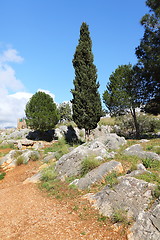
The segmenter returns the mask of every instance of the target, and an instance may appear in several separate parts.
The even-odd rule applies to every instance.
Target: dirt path
[[[78,240],[82,239],[89,240],[127,240],[123,233],[122,235],[122,230],[117,230],[110,224],[106,224],[103,222],[99,222],[95,219],[96,213],[91,209],[90,215],[83,219],[79,211],[73,211],[73,202],[65,202],[49,197],[34,184],[23,184],[23,181],[35,173],[39,164],[38,162],[31,162],[27,165],[22,165],[7,173],[4,179],[0,181],[0,240],[73,240]]]

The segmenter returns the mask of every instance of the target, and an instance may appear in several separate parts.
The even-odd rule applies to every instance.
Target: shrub
[[[118,184],[118,181],[116,172],[111,172],[113,173],[108,174],[105,179],[106,184],[109,184],[111,188],[115,185]]]
[[[57,174],[55,170],[55,165],[54,164],[52,165],[51,166],[44,169],[43,168],[41,180],[45,182],[52,181],[50,180],[55,180],[57,176]]]
[[[19,166],[22,164],[23,164],[24,160],[25,160],[23,156],[19,156],[16,161],[16,165]]]
[[[154,117],[146,114],[139,113],[138,115],[137,113],[137,120],[139,127],[139,131],[140,135],[146,134],[148,133],[152,133],[156,131],[156,129],[160,129],[160,121]],[[117,133],[125,137],[134,137],[135,135],[135,128],[132,116],[129,114],[125,114],[127,115],[120,116],[116,118],[116,126],[117,124],[119,128],[114,130],[117,132]]]
[[[117,211],[116,209],[112,215],[111,220],[112,218],[113,223],[120,223],[127,224],[127,225],[131,224],[131,220],[128,219],[127,215],[127,211],[122,209],[117,209]]]
[[[99,166],[100,164],[99,160],[98,160],[93,156],[89,156],[91,157],[87,157],[83,160],[82,164],[81,175],[83,176],[89,172],[90,171]]]
[[[0,180],[4,179],[4,178],[6,174],[7,173],[3,172],[1,173],[0,174]]]
[[[160,185],[157,185],[157,186],[152,193],[155,198],[159,198],[160,196]]]

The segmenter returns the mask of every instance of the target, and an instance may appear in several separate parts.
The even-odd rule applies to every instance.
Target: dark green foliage
[[[1,172],[3,173],[0,173],[0,180],[1,180],[5,177],[6,173],[5,172]]]
[[[42,132],[53,129],[57,123],[59,118],[56,105],[53,100],[51,96],[43,92],[38,92],[34,94],[27,104],[26,107],[25,111],[26,115],[26,120],[27,126],[28,126],[32,129],[41,131]]]
[[[62,103],[58,106],[59,115],[60,117],[60,121],[64,120],[71,121],[72,120],[72,116],[71,107],[69,103],[64,103],[66,102]]]
[[[130,112],[134,121],[134,127],[136,131],[136,135],[138,138],[139,134],[139,126],[138,126],[136,114],[135,109],[140,106],[141,100],[141,94],[142,88],[141,83],[137,79],[135,76],[136,74],[134,69],[131,64],[127,64],[129,65],[122,65],[117,68],[111,75],[109,79],[110,82],[108,83],[107,88],[103,95],[103,101],[108,109],[111,116],[117,116],[122,115],[128,112]]]
[[[80,30],[80,37],[79,42],[74,55],[73,64],[75,71],[74,87],[71,91],[73,95],[72,105],[73,109],[73,119],[77,125],[80,129],[85,128],[87,134],[89,134],[92,129],[96,128],[97,124],[102,116],[102,110],[100,96],[98,92],[99,84],[100,83],[96,83],[97,77],[97,69],[93,63],[94,59],[92,52],[92,43],[89,32],[87,23],[82,23]]]
[[[156,115],[160,114],[160,95],[158,98],[158,96],[156,97],[155,98],[150,100],[151,101],[148,101],[143,110],[147,113],[154,114],[152,115]]]
[[[155,97],[160,97],[160,77],[159,79],[160,73],[160,1],[158,0],[146,0],[146,4],[150,9],[150,13],[143,16],[141,20],[141,24],[143,25],[145,30],[139,46],[136,49],[136,54],[139,60],[138,67],[139,65],[141,79],[143,82],[144,88],[146,91],[145,96],[147,101],[148,101],[153,98],[158,99],[156,100],[160,99]]]

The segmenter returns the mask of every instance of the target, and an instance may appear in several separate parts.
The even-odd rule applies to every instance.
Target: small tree
[[[138,81],[135,77],[135,73],[134,69],[131,64],[127,64],[129,65],[122,65],[117,68],[111,75],[109,79],[110,81],[107,86],[107,90],[104,92],[103,96],[103,100],[111,115],[111,116],[115,116],[122,115],[128,112],[130,112],[133,118],[136,132],[136,136],[138,139],[139,135],[139,128],[136,115],[136,108],[141,106],[140,105],[141,101],[140,99],[142,87],[141,86],[141,82]]]
[[[42,132],[53,129],[57,123],[59,118],[56,105],[53,100],[51,96],[43,92],[41,92],[39,91],[33,95],[26,105],[25,112],[26,116],[26,120],[27,126],[29,126],[31,129],[38,130],[41,132]]]
[[[88,136],[90,134],[90,130],[95,129],[102,115],[102,110],[100,96],[98,92],[99,84],[100,83],[96,83],[97,77],[97,70],[93,62],[94,58],[92,52],[92,43],[87,23],[82,23],[80,30],[80,38],[74,56],[73,62],[73,66],[75,70],[75,75],[74,84],[75,88],[71,90],[73,97],[72,103],[73,113],[73,119],[77,125],[80,129],[84,128]]]
[[[64,103],[59,104],[58,108],[60,119],[60,121],[64,120],[71,121],[72,119],[72,112],[70,104],[68,103],[62,102]]]

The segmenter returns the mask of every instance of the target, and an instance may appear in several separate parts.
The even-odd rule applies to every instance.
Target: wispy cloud
[[[18,79],[16,77],[15,71],[10,64],[11,63],[19,63],[23,62],[23,59],[18,53],[15,49],[10,48],[2,53],[1,55],[0,53],[0,97],[5,94],[8,93],[9,90],[15,91],[20,90],[24,88],[23,83]]]

